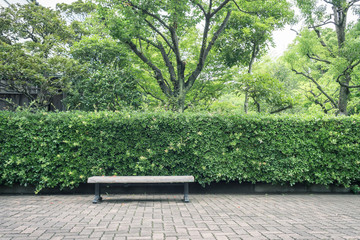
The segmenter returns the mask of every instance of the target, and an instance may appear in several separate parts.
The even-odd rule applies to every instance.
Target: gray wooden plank
[[[88,183],[179,183],[190,182],[194,182],[194,177],[192,176],[95,176],[88,178]]]

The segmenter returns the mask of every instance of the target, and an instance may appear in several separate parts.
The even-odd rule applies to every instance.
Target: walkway
[[[177,239],[254,239],[258,240],[265,239],[360,239],[360,195],[232,195],[228,194],[210,195],[190,195],[190,204],[180,202],[182,195],[104,195],[104,202],[97,204],[92,204],[93,195],[12,196],[0,195],[0,239],[20,239],[24,240],[37,239],[162,239],[168,240]]]

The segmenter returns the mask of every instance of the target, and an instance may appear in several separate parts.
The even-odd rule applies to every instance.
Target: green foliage
[[[204,184],[220,181],[261,182],[283,184],[288,183],[292,185],[297,183],[314,184],[336,184],[348,187],[360,181],[360,161],[358,157],[360,153],[360,120],[359,116],[345,117],[307,116],[273,116],[226,114],[194,113],[148,112],[144,113],[130,112],[64,112],[56,114],[52,113],[22,113],[0,112],[0,184],[10,184],[35,185],[38,191],[45,187],[73,187],[85,182],[90,175],[194,175],[197,182]]]
[[[128,63],[129,57],[126,51],[123,46],[119,45],[116,41],[111,38],[107,37],[103,37],[99,35],[93,34],[93,35],[84,37],[79,41],[74,43],[74,44],[71,48],[71,55],[82,63],[92,63],[111,64],[115,64],[119,66],[126,66]]]
[[[296,38],[293,44],[290,45],[287,52],[283,56],[288,65],[288,67],[298,74],[297,78],[301,84],[304,95],[308,100],[308,106],[313,105],[317,105],[326,113],[335,113],[338,108],[337,103],[338,102],[340,86],[338,82],[344,74],[348,72],[351,79],[351,85],[360,85],[359,72],[359,68],[357,65],[360,56],[358,51],[359,43],[358,39],[360,23],[349,26],[347,33],[347,40],[340,51],[337,48],[337,43],[335,31],[331,29],[322,29],[322,38],[326,47],[323,46],[317,37],[316,32],[305,29],[301,31],[301,35]],[[349,115],[358,113],[358,106],[359,100],[358,96],[359,88],[348,89],[351,93],[348,99],[348,111]],[[338,55],[329,54],[339,52],[342,53]]]
[[[356,4],[357,0],[334,0],[328,1],[306,0],[297,0],[296,3],[301,13],[302,18],[307,26],[300,33],[294,43],[290,48],[285,57],[289,64],[291,69],[309,83],[306,87],[306,94],[310,95],[309,100],[320,107],[326,113],[332,112],[341,115],[345,115],[352,114],[357,111],[353,103],[351,103],[353,92],[359,88],[358,80],[356,72],[360,63],[359,58],[359,42],[358,38],[359,34],[358,27],[359,22],[347,24],[350,11],[356,11],[357,7]],[[333,24],[333,28],[329,27]]]
[[[291,111],[295,107],[301,106],[301,98],[299,92],[298,80],[293,76],[296,75],[290,71],[280,59],[275,61],[265,56],[261,61],[254,63],[252,74],[246,73],[237,67],[234,67],[228,70],[230,76],[224,92],[227,91],[232,95],[236,94],[238,98],[235,105],[232,103],[235,99],[234,95],[229,99],[222,97],[213,104],[211,105],[211,109],[218,110],[232,111],[236,108],[243,108],[244,102],[243,97],[246,93],[249,98],[249,111],[265,112],[270,113],[278,113],[287,110],[287,112]]]
[[[360,192],[360,186],[356,184],[357,185],[353,185],[351,188],[351,191],[356,194],[359,194]]]
[[[96,8],[96,4],[89,1],[83,2],[82,0],[78,0],[70,4],[62,3],[58,3],[55,8],[62,13],[63,19],[64,17],[69,24],[74,42],[81,40],[83,36],[89,35],[93,32],[92,30],[96,27],[93,25],[89,28],[89,24],[84,24],[89,18],[91,14]]]
[[[233,112],[235,111],[240,114],[244,114],[243,108],[244,102],[243,98],[241,98],[233,93],[232,89],[230,93],[224,93],[220,98],[210,105],[209,110],[212,112]]]
[[[77,0],[77,1],[70,4],[62,3],[57,3],[56,8],[66,15],[68,17],[73,20],[75,19],[76,20],[80,21],[85,19],[90,13],[96,9],[96,5],[92,2],[88,1],[83,2],[82,0]]]
[[[240,1],[242,11],[235,11],[226,27],[225,31],[216,44],[217,49],[221,52],[219,55],[226,65],[231,67],[235,65],[249,66],[253,55],[257,59],[265,54],[272,43],[273,38],[272,33],[274,30],[283,28],[285,24],[287,24],[291,22],[293,18],[293,13],[291,9],[291,5],[286,1],[268,1],[259,0],[255,1]]]
[[[136,86],[136,81],[132,73],[128,70],[122,69],[115,64],[93,64],[88,75],[78,79],[73,79],[72,86],[69,90],[68,95],[64,101],[68,109],[74,109],[86,111],[103,110],[111,110],[109,111],[121,110],[125,108],[132,107],[136,108],[140,106],[141,100],[141,95]]]
[[[187,107],[198,103],[196,91],[202,91],[204,85],[208,86],[212,84],[210,80],[206,84],[198,83],[201,74],[204,69],[209,53],[230,17],[231,12],[228,8],[230,0],[211,2],[198,0],[194,1],[177,0],[153,1],[134,0],[130,1],[113,1],[97,0],[98,5],[97,12],[100,21],[103,21],[111,36],[127,47],[137,59],[137,65],[146,75],[139,83],[144,92],[153,98],[159,100],[163,105],[174,110],[183,112]],[[213,95],[218,86],[210,86],[207,91]],[[221,21],[220,25],[214,24]]]
[[[295,103],[292,98],[285,90],[284,84],[277,79],[272,77],[269,73],[257,73],[253,74],[245,74],[241,75],[239,81],[235,83],[236,88],[235,92],[239,94],[246,92],[248,93],[250,98],[258,105],[258,112],[261,112],[260,103],[265,103],[270,106],[269,110],[275,110],[284,107],[291,106]]]
[[[51,98],[68,89],[69,85],[69,77],[81,74],[84,69],[74,60],[69,58],[66,54],[67,43],[71,37],[71,33],[59,13],[50,9],[32,4],[27,4],[23,5],[10,5],[9,7],[0,9],[0,22],[2,26],[0,28],[0,76],[1,84],[6,90],[11,91],[25,95],[29,100],[31,106],[36,109],[47,109]]]
[[[59,13],[48,8],[31,4],[17,5],[13,4],[6,8],[2,8],[0,12],[0,21],[5,25],[0,28],[1,30],[0,34],[6,43],[11,44],[18,42],[20,42],[31,51],[45,56],[54,52],[52,51],[57,48],[61,48],[62,42],[67,40],[71,37],[71,33],[67,27],[65,22],[61,17]]]
[[[142,101],[140,92],[137,88],[137,82],[134,70],[129,62],[128,52],[114,40],[110,38],[94,34],[94,35],[84,37],[79,41],[74,43],[71,49],[72,56],[82,64],[86,64],[88,68],[87,74],[72,79],[72,84],[64,101],[68,109],[74,109],[86,111],[101,110],[119,110],[130,107],[138,107]]]

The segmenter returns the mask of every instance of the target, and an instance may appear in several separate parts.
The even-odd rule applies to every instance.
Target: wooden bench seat
[[[188,182],[194,182],[194,176],[94,176],[89,178],[88,179],[88,183],[91,183],[95,184],[95,197],[92,203],[96,203],[102,200],[101,193],[101,184],[114,184],[118,183],[125,184],[143,184],[166,183],[184,183],[184,201],[189,203],[189,196],[188,198],[189,191],[189,187]]]

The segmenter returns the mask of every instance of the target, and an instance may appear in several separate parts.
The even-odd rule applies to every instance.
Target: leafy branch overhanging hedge
[[[220,181],[259,182],[278,184],[292,184],[300,183],[349,186],[360,181],[360,117],[268,116],[247,116],[231,114],[191,113],[180,114],[166,112],[154,113],[73,112],[47,113],[0,112],[0,184],[8,184],[19,183],[23,185],[35,185],[38,191],[45,187],[73,187],[85,182],[87,177],[95,175],[194,175],[197,182],[204,184]]]

